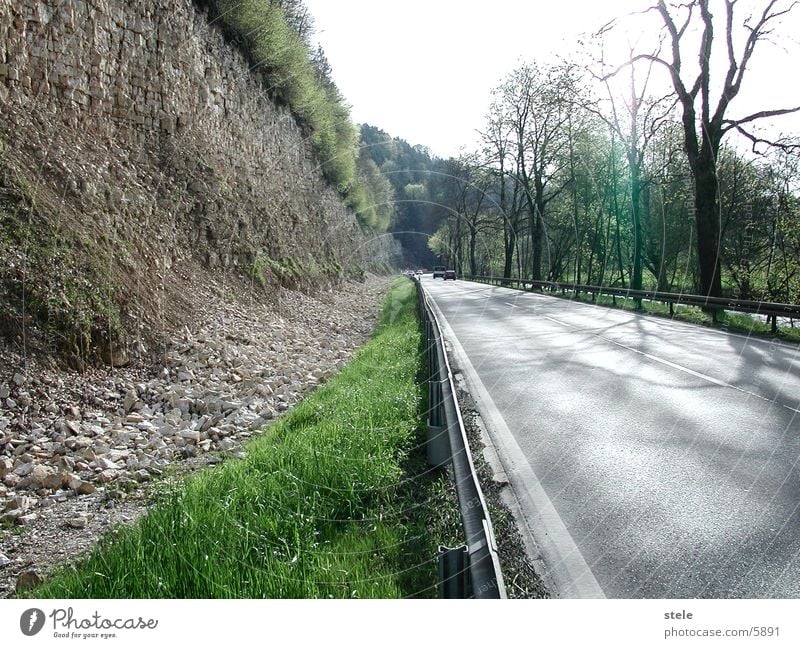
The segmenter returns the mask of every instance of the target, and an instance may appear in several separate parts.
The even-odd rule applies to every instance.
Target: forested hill
[[[391,201],[394,206],[390,228],[396,239],[402,244],[406,263],[413,266],[432,267],[438,259],[429,246],[430,237],[435,233],[448,214],[447,198],[444,193],[447,162],[435,157],[422,145],[413,146],[404,140],[390,135],[377,127],[366,124],[361,124],[361,156],[372,161],[391,186]]]
[[[108,362],[125,362],[127,349],[140,337],[176,328],[203,308],[186,281],[202,287],[212,275],[262,293],[259,299],[273,299],[278,286],[314,289],[372,270],[386,270],[394,245],[374,208],[380,178],[359,165],[358,130],[334,84],[324,54],[310,45],[302,3],[289,1],[159,0],[128,2],[121,0],[0,0],[0,235],[0,334],[62,352],[77,361],[104,356]]]

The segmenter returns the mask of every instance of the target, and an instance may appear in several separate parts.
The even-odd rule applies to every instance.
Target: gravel
[[[472,398],[466,390],[461,376],[456,374],[456,381],[457,396],[473,460],[478,477],[489,511],[497,545],[498,553],[508,598],[551,598],[552,594],[539,572],[543,570],[542,565],[525,545],[512,509],[508,506],[508,501],[513,499],[510,485],[502,474],[496,474],[486,457],[488,450],[483,440],[485,433],[481,431],[480,417]]]
[[[158,349],[147,350],[139,340],[134,347],[138,358],[124,368],[91,368],[82,373],[57,368],[51,357],[23,352],[0,340],[0,598],[14,595],[15,587],[28,587],[58,564],[70,561],[92,547],[104,533],[117,524],[130,524],[146,511],[151,488],[166,472],[181,474],[219,462],[223,456],[243,457],[242,443],[340,370],[374,330],[380,299],[387,287],[387,279],[371,277],[364,283],[346,282],[333,289],[312,295],[284,290],[268,303],[232,297],[222,287],[203,295],[203,318],[177,332],[166,333]]]

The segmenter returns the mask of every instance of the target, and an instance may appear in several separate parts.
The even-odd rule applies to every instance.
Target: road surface
[[[455,365],[466,373],[516,491],[526,509],[526,516],[563,596],[690,598],[723,598],[800,597],[800,353],[796,347],[647,316],[475,283],[434,280],[427,275],[422,282],[446,322],[444,332],[455,352]]]

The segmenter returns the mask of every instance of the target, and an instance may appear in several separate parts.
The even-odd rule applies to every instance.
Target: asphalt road
[[[477,385],[479,410],[490,420],[493,437],[502,427],[514,440],[499,440],[500,454],[516,491],[536,491],[527,518],[563,596],[689,598],[800,598],[800,351],[795,347],[663,319],[462,281],[445,282],[426,276],[422,282],[446,320],[445,331],[456,351],[455,362]],[[571,586],[585,576],[589,587]]]

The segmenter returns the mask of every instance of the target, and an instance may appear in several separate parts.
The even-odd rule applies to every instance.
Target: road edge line
[[[483,419],[487,432],[519,503],[526,527],[519,532],[531,534],[535,543],[540,549],[560,598],[605,599],[605,594],[527,460],[455,335],[446,318],[435,302],[431,299],[431,305],[436,311],[445,336],[456,358],[456,363]]]

